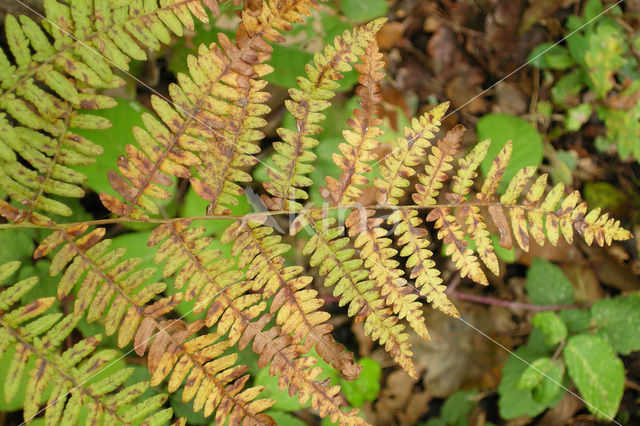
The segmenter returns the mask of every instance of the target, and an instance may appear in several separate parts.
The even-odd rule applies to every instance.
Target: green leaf
[[[640,295],[636,295],[627,296],[621,296],[610,299],[601,299],[594,303],[591,308],[591,313],[600,335],[609,342],[615,351],[623,355],[627,355],[633,351],[640,350]]]
[[[590,117],[593,112],[593,106],[589,103],[584,103],[569,109],[565,117],[564,123],[566,130],[570,132],[574,132],[578,130],[588,121]]]
[[[595,18],[602,13],[604,9],[601,0],[589,0],[585,6],[584,13],[584,19],[587,21],[591,20]]]
[[[556,405],[565,392],[561,391],[549,401],[543,402],[536,401],[531,390],[518,388],[518,384],[523,373],[528,368],[528,364],[543,356],[548,356],[549,352],[541,349],[544,345],[544,339],[539,339],[543,341],[538,345],[532,345],[530,342],[526,345],[519,348],[509,357],[502,370],[502,377],[498,389],[499,397],[498,404],[500,416],[505,419],[511,419],[522,416],[534,417],[541,413],[547,408]],[[532,333],[532,340],[535,333]]]
[[[534,326],[540,329],[545,335],[546,344],[555,345],[563,341],[567,336],[567,327],[558,315],[553,312],[548,311],[537,313],[533,318],[532,322]]]
[[[361,407],[366,401],[372,401],[376,399],[380,390],[381,367],[378,362],[370,358],[361,358],[358,363],[363,367],[361,375],[356,380],[352,381],[340,380],[343,393],[350,404],[355,407]]]
[[[454,393],[448,397],[442,406],[440,416],[448,425],[461,426],[468,425],[468,416],[477,404],[477,400],[473,398],[479,393],[475,390],[463,390]]]
[[[569,68],[576,64],[566,48],[555,46],[551,43],[543,43],[533,49],[527,57],[527,61],[531,61],[529,64],[537,68],[561,70]]]
[[[552,263],[540,258],[535,258],[531,266],[527,272],[527,279],[526,290],[529,297],[533,303],[540,305],[557,305],[570,304],[574,303],[574,292],[572,284],[564,274],[561,269]]]
[[[486,156],[481,165],[482,172],[486,175],[494,158],[510,139],[513,143],[513,154],[503,176],[500,187],[502,192],[518,171],[527,166],[540,166],[543,158],[543,144],[542,137],[532,125],[521,118],[505,114],[495,114],[491,113],[484,116],[477,122],[478,141],[492,139]]]
[[[615,354],[610,344],[598,336],[581,334],[571,337],[563,351],[563,353],[569,374],[583,397],[590,412],[599,418],[610,420],[615,416],[622,397],[624,386],[624,368],[622,362]]]
[[[543,357],[537,359],[529,365],[520,378],[517,387],[521,389],[533,390],[533,397],[536,402],[543,403],[548,402],[560,393],[562,389],[561,385],[564,372],[563,367],[548,357]]]
[[[280,411],[272,410],[268,410],[264,413],[271,416],[277,425],[298,426],[304,426],[308,424],[304,422],[291,414]]]
[[[25,228],[19,229],[3,229],[0,233],[0,264],[16,260],[30,260],[35,248],[34,238],[36,235],[35,229]]]
[[[141,117],[142,112],[150,111],[136,101],[121,99],[116,99],[117,104],[113,109],[93,111],[90,113],[106,118],[116,125],[104,130],[77,130],[78,134],[103,147],[104,153],[96,158],[93,164],[76,168],[79,171],[86,175],[88,179],[86,185],[97,193],[103,192],[112,193],[112,188],[107,178],[106,171],[116,169],[119,155],[125,154],[125,145],[133,143],[132,127],[137,126],[144,127]]]
[[[579,103],[579,95],[584,87],[584,80],[585,76],[583,71],[581,69],[577,69],[563,76],[551,89],[551,95],[553,102],[557,105],[565,107],[569,105]]]
[[[583,194],[584,198],[587,202],[590,209],[599,208],[605,211],[611,212],[612,215],[623,214],[629,206],[629,202],[627,194],[615,186],[607,182],[586,182],[583,188]]]
[[[591,315],[587,309],[563,309],[557,313],[566,325],[569,332],[573,334],[580,333],[586,331],[590,327],[591,323]]]
[[[359,0],[341,0],[340,3],[341,9],[345,16],[357,22],[365,22],[382,16],[386,16],[388,11],[387,0],[369,0],[365,1]]]

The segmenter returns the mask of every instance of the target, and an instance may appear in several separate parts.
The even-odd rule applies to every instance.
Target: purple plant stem
[[[521,309],[533,311],[554,311],[567,309],[582,308],[587,306],[578,304],[564,305],[536,305],[532,304],[508,301],[490,297],[463,293],[447,290],[446,294],[453,298],[489,305],[494,305],[517,309]]]

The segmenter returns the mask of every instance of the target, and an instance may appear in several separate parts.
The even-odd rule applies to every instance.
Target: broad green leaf
[[[182,207],[181,217],[192,217],[205,216],[207,207],[209,203],[198,195],[195,191],[191,190],[186,193]],[[225,229],[233,222],[233,220],[219,219],[205,220],[194,222],[195,226],[203,226],[207,229],[207,233],[211,233],[220,236]],[[238,206],[231,206],[232,215],[238,216],[257,211],[249,202],[246,195],[238,196]]]
[[[556,305],[571,304],[575,301],[573,287],[571,283],[559,267],[541,258],[535,258],[527,273],[527,279],[526,290],[529,297],[533,303],[540,305]]]
[[[35,248],[34,238],[36,237],[36,232],[34,229],[26,228],[22,228],[18,229],[4,229],[0,231],[0,264],[16,260],[30,260]]]
[[[291,414],[285,412],[274,410],[268,410],[264,413],[266,414],[273,418],[273,419],[277,425],[298,426],[305,426],[308,424],[296,417]]]
[[[539,402],[535,400],[531,390],[517,388],[520,378],[530,363],[534,362],[538,358],[551,355],[549,351],[543,349],[545,346],[544,339],[540,338],[534,341],[541,341],[537,344],[532,344],[534,339],[534,334],[542,335],[533,331],[528,344],[519,348],[509,357],[502,370],[502,377],[498,389],[499,397],[498,404],[500,416],[505,419],[511,419],[522,416],[535,417],[549,407],[555,406],[565,393],[561,391],[550,400],[545,402]]]
[[[567,327],[558,315],[553,312],[548,311],[537,313],[533,318],[532,322],[534,326],[540,329],[544,333],[547,344],[551,345],[555,345],[563,341],[567,336]]]
[[[591,316],[588,309],[563,309],[558,312],[558,314],[562,320],[566,325],[569,332],[573,334],[583,332],[587,330],[590,326],[591,322]]]
[[[543,143],[541,135],[530,123],[518,117],[505,114],[491,114],[484,115],[477,123],[478,141],[492,139],[487,154],[481,165],[482,172],[486,175],[494,159],[509,139],[513,144],[513,153],[502,178],[499,192],[503,192],[507,185],[519,170],[528,166],[540,166],[543,158]]]
[[[591,308],[591,313],[600,335],[609,342],[615,351],[623,355],[627,355],[633,351],[640,350],[640,295],[636,295],[627,296],[621,296],[609,299],[601,299],[594,303]]]
[[[610,344],[598,336],[592,335],[580,334],[570,338],[563,352],[569,374],[583,397],[590,412],[600,419],[610,420],[615,416],[622,397],[624,386],[624,368],[622,362],[615,354]]]
[[[518,383],[518,388],[532,390],[534,401],[541,403],[546,403],[556,396],[562,389],[561,387],[564,370],[562,366],[548,357],[542,357],[531,363],[523,373]]]
[[[380,390],[381,367],[378,362],[370,358],[361,358],[358,362],[363,368],[361,375],[356,380],[352,381],[340,380],[343,393],[350,404],[355,407],[361,407],[366,401],[372,401],[376,399]]]
[[[340,5],[341,9],[345,16],[358,22],[364,22],[386,15],[388,11],[387,0],[369,0],[365,1],[359,0],[341,0]]]
[[[78,130],[78,134],[90,140],[104,148],[104,153],[96,158],[96,162],[90,165],[80,167],[76,169],[87,176],[86,185],[95,192],[114,193],[105,173],[109,170],[117,170],[117,162],[119,155],[124,155],[126,144],[135,144],[132,132],[134,126],[144,127],[141,117],[142,112],[150,111],[136,101],[121,99],[116,99],[118,105],[108,110],[91,111],[91,113],[108,119],[114,124],[111,128],[103,130]]]
[[[448,397],[442,406],[440,416],[447,425],[456,426],[463,426],[468,425],[468,416],[477,404],[477,400],[473,398],[479,393],[475,390],[463,390],[454,393]]]

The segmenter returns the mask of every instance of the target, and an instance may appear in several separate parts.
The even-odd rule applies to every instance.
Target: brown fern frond
[[[311,136],[318,134],[322,130],[319,124],[325,117],[321,112],[330,106],[329,100],[335,96],[333,92],[339,85],[336,81],[342,78],[342,73],[351,70],[351,63],[356,61],[381,27],[385,20],[381,18],[373,21],[364,26],[356,28],[353,32],[345,31],[342,37],[336,36],[334,44],[325,46],[324,52],[315,55],[313,64],[308,64],[306,70],[308,79],[301,76],[298,80],[300,89],[289,89],[291,99],[286,102],[287,108],[296,120],[296,130],[280,128],[278,132],[283,142],[273,143],[276,151],[272,158],[275,168],[266,170],[270,180],[264,183],[264,187],[272,197],[263,196],[263,201],[270,210],[286,209],[293,211],[301,210],[302,205],[295,200],[309,198],[304,188],[311,185],[311,180],[305,176],[313,170],[313,166],[309,163],[317,157],[311,151],[319,142]]]
[[[135,347],[142,356],[148,347],[148,366],[152,375],[151,384],[157,386],[168,376],[168,391],[172,393],[182,389],[182,402],[193,401],[193,412],[203,411],[203,416],[208,417],[215,412],[214,421],[216,425],[223,425],[228,420],[229,424],[250,424],[271,425],[276,424],[268,415],[261,413],[272,405],[275,401],[267,399],[256,399],[264,387],[260,386],[244,388],[250,376],[246,374],[247,366],[237,363],[238,353],[224,354],[225,350],[230,346],[228,341],[216,333],[193,336],[204,324],[202,320],[187,325],[181,319],[160,322],[161,332],[154,335],[151,344],[145,343]],[[155,329],[150,326],[146,333],[150,336]]]
[[[181,292],[149,304],[154,298],[162,293],[167,286],[161,282],[148,283],[155,272],[154,268],[139,268],[141,258],[124,258],[126,248],[108,250],[112,240],[103,240],[105,228],[98,228],[86,233],[88,225],[77,225],[64,230],[55,231],[42,241],[34,253],[34,258],[40,258],[58,249],[51,260],[50,273],[53,277],[64,271],[57,289],[58,299],[64,299],[77,285],[78,289],[74,304],[74,314],[81,315],[86,312],[88,323],[103,318],[106,335],[118,334],[118,345],[122,347],[129,343],[138,331],[140,325],[150,321],[155,322],[157,318],[172,310],[182,299]]]
[[[96,94],[95,90],[122,86],[125,81],[114,73],[113,68],[126,69],[131,58],[145,60],[146,54],[142,47],[157,50],[172,39],[170,33],[181,35],[184,27],[194,29],[193,16],[202,21],[209,20],[204,5],[217,13],[217,0],[189,0],[117,2],[103,1],[62,2],[51,0],[44,3],[46,20],[41,27],[26,16],[14,17],[8,14],[5,24],[8,51],[0,50],[0,179],[0,187],[15,201],[27,207],[27,212],[19,219],[26,220],[36,211],[68,216],[72,213],[69,207],[50,195],[80,198],[84,193],[81,185],[87,178],[69,166],[92,164],[104,149],[78,135],[75,129],[102,129],[111,125],[106,119],[80,112],[80,109],[105,109],[115,105],[115,101],[107,96]]]
[[[238,68],[245,73],[261,75],[269,71],[270,67],[251,66],[241,61],[234,62],[230,57],[252,56],[254,66],[267,59],[270,47],[263,42],[259,45],[252,43],[245,46],[241,53],[225,35],[220,34],[220,47],[214,44],[208,48],[201,46],[196,57],[191,56],[188,62],[190,77],[179,73],[178,83],[170,86],[171,97],[177,107],[173,107],[167,102],[156,96],[152,96],[152,103],[163,123],[154,118],[151,114],[143,114],[146,130],[134,127],[134,134],[142,150],[127,144],[127,157],[119,157],[119,173],[108,171],[109,182],[123,200],[108,194],[100,194],[101,202],[110,210],[119,216],[146,219],[149,214],[158,214],[159,210],[153,199],[166,200],[172,195],[159,185],[168,186],[173,182],[169,176],[191,178],[191,168],[202,162],[196,153],[205,152],[209,149],[209,143],[204,140],[221,133],[217,130],[229,125],[238,127],[238,131],[248,134],[256,123],[235,123],[236,113],[232,107],[226,108],[230,102],[237,101],[242,97],[243,87],[261,89],[265,84],[253,82],[238,72]],[[251,99],[243,98],[245,103],[267,100],[265,94],[260,92]],[[194,185],[198,193],[204,193],[201,185]],[[265,108],[253,109],[259,112]]]
[[[319,274],[325,277],[324,283],[325,287],[334,286],[333,295],[339,298],[340,307],[349,304],[348,315],[364,320],[364,332],[379,342],[398,364],[402,366],[414,379],[417,375],[411,358],[412,354],[409,341],[403,325],[398,323],[398,319],[389,308],[385,306],[384,300],[367,270],[362,268],[363,262],[361,258],[354,258],[354,250],[346,247],[350,240],[347,236],[339,237],[344,234],[344,227],[337,226],[334,218],[323,217],[321,210],[304,210],[292,225],[291,232],[295,234],[304,226],[308,224],[314,234],[305,245],[302,253],[310,256],[309,262],[311,266],[318,267]]]
[[[225,231],[222,242],[233,242],[232,255],[239,256],[239,268],[248,270],[247,279],[252,281],[252,291],[260,291],[265,300],[273,297],[270,309],[282,331],[291,337],[293,344],[300,344],[305,354],[313,347],[324,361],[333,366],[348,380],[355,380],[361,372],[362,367],[353,361],[353,353],[345,352],[345,348],[334,340],[330,333],[333,327],[325,322],[331,317],[327,312],[319,310],[324,303],[317,295],[316,290],[306,288],[312,281],[311,277],[300,275],[303,269],[299,266],[285,266],[285,260],[281,255],[292,249],[288,244],[282,243],[282,237],[273,234],[274,229],[263,225],[259,222],[241,221],[235,223]]]
[[[393,259],[398,251],[390,247],[391,239],[386,237],[388,231],[382,227],[383,219],[372,217],[376,212],[372,210],[363,211],[356,209],[350,214],[345,223],[350,236],[356,238],[353,243],[364,263],[364,267],[369,270],[369,278],[374,281],[377,289],[381,296],[385,298],[385,304],[393,309],[394,313],[400,318],[406,318],[410,325],[418,335],[427,340],[431,340],[422,313],[422,304],[416,301],[418,295],[411,291],[406,285],[406,280],[401,276],[405,273],[397,267],[400,263]]]
[[[329,379],[322,382],[315,380],[322,372],[322,368],[315,365],[317,361],[313,356],[301,356],[305,350],[299,345],[291,344],[287,336],[276,326],[267,331],[255,335],[252,350],[259,355],[258,366],[263,367],[269,366],[269,371],[272,376],[280,375],[278,383],[281,389],[287,387],[289,396],[293,396],[298,392],[298,399],[303,405],[310,397],[312,408],[318,411],[321,417],[346,426],[357,425],[368,425],[363,419],[357,416],[357,408],[344,413],[340,408],[343,404],[343,399],[340,394],[340,386],[329,386]]]
[[[361,108],[354,111],[354,118],[349,118],[347,122],[351,130],[343,130],[343,135],[348,144],[340,143],[339,148],[343,155],[334,152],[333,160],[342,171],[339,180],[329,176],[326,177],[327,188],[319,188],[324,199],[334,205],[350,205],[362,195],[362,191],[357,187],[368,183],[368,179],[362,175],[369,172],[371,168],[366,162],[375,160],[376,156],[372,151],[380,144],[375,138],[381,136],[383,132],[379,127],[383,121],[377,117],[380,109],[378,105],[381,99],[379,82],[383,79],[385,74],[379,71],[385,66],[375,38],[367,47],[360,59],[364,63],[353,66],[359,73],[358,80],[360,84],[356,90]]]
[[[166,400],[166,395],[161,394],[144,400],[140,398],[148,387],[148,382],[139,382],[122,388],[133,372],[133,368],[125,368],[89,384],[95,373],[117,358],[117,351],[109,350],[95,351],[101,341],[101,334],[79,341],[66,350],[58,349],[75,327],[81,316],[72,314],[65,317],[60,313],[45,313],[52,305],[54,298],[39,298],[22,307],[13,308],[14,304],[38,283],[38,277],[31,277],[16,283],[0,293],[0,355],[5,355],[11,346],[15,351],[8,369],[3,391],[6,402],[12,401],[27,374],[25,370],[29,361],[35,359],[35,367],[29,372],[24,401],[24,419],[27,424],[43,410],[47,424],[78,424],[81,405],[86,406],[89,412],[85,424],[113,424],[134,425],[143,421],[147,424],[163,424],[172,418],[172,409],[160,409]],[[0,265],[0,284],[17,270],[19,261]],[[46,388],[52,389],[46,407],[40,410]]]

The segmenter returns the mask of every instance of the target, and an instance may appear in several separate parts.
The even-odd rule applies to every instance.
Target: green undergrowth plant
[[[526,344],[517,349],[504,366],[502,379],[498,391],[500,395],[499,404],[501,416],[506,419],[525,416],[535,417],[549,407],[555,406],[566,393],[566,389],[573,382],[589,411],[599,419],[608,420],[615,418],[623,395],[625,372],[619,355],[627,355],[640,349],[640,300],[637,294],[599,300],[587,308],[572,308],[575,301],[573,286],[561,269],[549,262],[536,258],[527,274],[527,293],[532,302],[542,307],[564,305],[569,308],[537,312],[532,318],[533,330]],[[624,413],[620,413],[619,420],[624,421]],[[521,359],[526,360],[530,365],[522,364]]]
[[[544,101],[538,105],[539,112],[549,116],[554,110],[564,115],[564,125],[551,132],[557,137],[568,132],[575,132],[588,123],[594,115],[605,125],[606,132],[595,137],[595,147],[600,151],[607,151],[614,145],[621,159],[640,161],[640,88],[637,57],[640,50],[640,34],[624,22],[621,8],[615,5],[603,16],[598,16],[610,8],[599,0],[590,0],[586,5],[582,16],[571,15],[567,20],[565,31],[568,35],[565,46],[553,46],[549,43],[543,44],[534,49],[529,56],[534,67],[544,70],[544,80],[549,82],[551,94],[551,103]]]
[[[147,50],[159,48],[183,32],[219,9],[217,0],[145,0],[135,1],[45,0],[46,20],[39,24],[23,17],[8,17],[5,26],[7,46],[0,55],[1,190],[1,233],[11,232],[33,260],[20,271],[14,261],[1,267],[5,289],[0,295],[1,352],[8,361],[2,396],[6,404],[21,396],[24,420],[53,424],[184,424],[194,414],[215,424],[273,424],[282,414],[272,389],[265,389],[265,374],[275,379],[278,388],[328,421],[349,425],[367,423],[355,407],[376,396],[376,386],[360,396],[347,384],[343,392],[338,384],[360,379],[364,366],[334,337],[319,289],[327,286],[348,315],[364,323],[364,332],[412,377],[417,378],[407,325],[423,339],[430,339],[423,311],[424,301],[453,318],[461,315],[449,298],[432,250],[437,240],[462,276],[488,286],[488,273],[499,274],[496,246],[528,250],[532,245],[557,244],[561,237],[571,244],[578,235],[601,246],[632,237],[616,220],[598,209],[588,211],[578,192],[566,192],[563,184],[547,189],[547,178],[530,165],[505,176],[514,146],[506,142],[488,162],[482,179],[477,175],[491,144],[484,140],[465,154],[459,148],[465,129],[459,125],[436,137],[449,104],[443,103],[409,123],[384,157],[379,146],[384,137],[380,108],[384,64],[375,39],[385,20],[377,19],[343,32],[314,54],[284,102],[294,126],[278,128],[278,139],[267,148],[263,142],[269,95],[266,76],[278,71],[268,64],[277,43],[319,5],[315,0],[280,0],[233,2],[239,19],[233,38],[220,32],[216,43],[200,44],[168,89],[168,96],[152,95],[150,112],[139,108],[137,125],[105,174],[111,188],[99,192],[99,200],[110,216],[88,219],[76,199],[92,186],[81,171],[106,148],[79,134],[119,124],[87,111],[119,106],[103,90],[120,86],[130,59],[144,60]],[[315,188],[311,179],[325,114],[345,72],[356,69],[358,106],[346,120],[348,127],[332,158],[339,171]],[[201,208],[186,216],[176,197],[199,198]],[[252,172],[266,155],[268,159],[264,181],[253,182]],[[364,190],[376,191],[377,203],[361,204]],[[317,190],[324,205],[308,203],[310,188]],[[501,238],[494,242],[489,230],[496,228]],[[116,235],[126,225],[136,232]],[[301,250],[291,256],[292,245],[300,243]],[[248,202],[258,210],[248,214]]]

